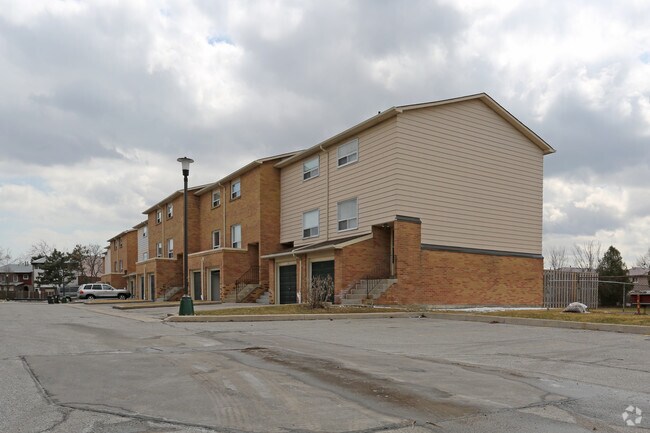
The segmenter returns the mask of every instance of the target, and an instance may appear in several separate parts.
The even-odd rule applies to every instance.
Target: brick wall
[[[395,253],[397,257],[397,269],[398,283],[390,288],[377,302],[384,304],[476,305],[519,305],[538,306],[542,304],[543,292],[543,259],[511,256],[503,256],[460,252],[421,250],[420,245],[420,225],[412,222],[395,221]]]

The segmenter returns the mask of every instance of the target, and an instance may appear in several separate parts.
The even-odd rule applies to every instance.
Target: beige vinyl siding
[[[137,246],[138,252],[137,257],[137,261],[144,261],[144,253],[148,253],[148,240],[149,242],[148,236],[143,238],[144,227],[139,227],[137,231]]]
[[[541,254],[542,226],[542,202],[543,152],[481,101],[472,100],[449,105],[404,112],[397,117],[399,155],[396,159],[398,173],[394,179],[398,203],[398,214],[422,218],[422,242],[428,244],[526,253]]]
[[[340,144],[346,143],[351,139],[357,138],[359,142],[358,161],[342,167],[337,167],[337,149],[339,144],[328,147],[325,152],[320,152],[320,177],[302,182],[302,160],[283,168],[281,176],[281,218],[282,222],[281,237],[282,242],[294,241],[295,246],[371,232],[371,225],[393,221],[395,214],[395,191],[392,179],[398,172],[394,157],[396,138],[396,119],[392,118],[349,139],[342,140]],[[358,203],[358,228],[338,233],[337,216],[337,202],[357,197]],[[320,234],[318,238],[302,239],[302,212],[320,208]],[[329,188],[329,202],[327,195]],[[327,219],[329,224],[326,228]]]

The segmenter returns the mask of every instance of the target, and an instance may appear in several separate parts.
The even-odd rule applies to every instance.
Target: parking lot
[[[469,432],[542,432],[633,431],[650,428],[650,362],[650,336],[430,319],[388,319],[238,323],[164,323],[159,320],[175,308],[126,311],[113,310],[110,306],[5,302],[0,304],[2,373],[0,380],[0,432],[201,432],[206,431],[229,432]]]

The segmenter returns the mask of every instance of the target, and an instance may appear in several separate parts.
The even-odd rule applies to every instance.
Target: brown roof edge
[[[282,161],[278,162],[275,166],[279,168],[284,167],[300,159],[319,152],[321,148],[325,148],[358,134],[360,132],[382,122],[403,112],[413,110],[438,106],[461,102],[475,99],[479,99],[508,122],[542,150],[545,155],[556,152],[556,150],[504,108],[485,92],[459,97],[430,102],[405,105],[392,107],[360,123],[305,150]]]
[[[183,189],[175,191],[171,194],[150,207],[146,210],[141,213],[145,215],[158,208],[162,205],[170,201],[183,194]],[[198,185],[200,186],[188,187],[188,193],[205,187],[207,185]]]
[[[125,235],[131,232],[135,231],[135,228],[129,228],[131,229],[127,229],[118,234],[107,240],[107,242],[109,242],[120,237]]]
[[[199,190],[195,192],[195,195],[199,196],[211,190],[216,186],[235,178],[267,162],[279,159],[287,159],[303,151],[295,151],[257,159],[240,168],[215,182],[205,185]]]

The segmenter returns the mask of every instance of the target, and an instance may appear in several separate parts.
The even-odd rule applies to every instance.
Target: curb
[[[250,322],[273,321],[291,321],[314,320],[337,320],[360,319],[393,318],[416,318],[425,317],[422,312],[395,312],[391,313],[362,313],[340,314],[283,314],[261,315],[233,315],[211,316],[207,315],[189,316],[180,316],[176,315],[165,318],[164,321],[169,322]]]
[[[112,308],[120,310],[133,310],[140,309],[163,308],[169,308],[173,307],[176,308],[180,306],[180,301],[173,304],[162,305],[150,302],[151,301],[143,301],[142,305],[135,303],[129,304],[113,305]],[[218,305],[222,303],[219,301],[202,301],[198,302],[194,301],[194,306],[209,305]],[[112,304],[106,303],[103,305],[110,305]]]
[[[650,326],[597,323],[587,322],[574,322],[545,319],[518,318],[514,317],[498,316],[486,316],[466,314],[448,313],[435,313],[429,312],[424,314],[428,318],[489,323],[531,326],[567,329],[587,330],[650,335]]]
[[[211,316],[207,315],[191,316],[181,316],[175,315],[167,317],[162,321],[180,323],[223,322],[248,322],[281,321],[326,320],[373,319],[382,318],[423,318],[502,324],[544,327],[564,329],[589,330],[646,335],[650,335],[650,326],[613,324],[584,322],[573,322],[542,319],[521,318],[500,316],[486,316],[466,314],[425,312],[394,312],[392,313],[363,313],[341,314],[284,314],[262,315],[235,315]]]

